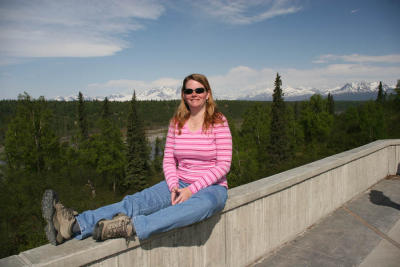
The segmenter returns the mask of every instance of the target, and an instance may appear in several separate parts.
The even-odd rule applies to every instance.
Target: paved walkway
[[[367,191],[346,204],[296,238],[252,265],[257,267],[270,266],[354,266],[370,267],[400,266],[400,176],[393,176],[383,180]]]

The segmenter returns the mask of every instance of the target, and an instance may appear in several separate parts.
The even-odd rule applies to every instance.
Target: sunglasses
[[[195,90],[196,94],[201,94],[205,92],[205,88],[198,88],[194,89],[187,88],[183,89],[183,93],[188,95],[193,93],[193,90],[194,92]]]

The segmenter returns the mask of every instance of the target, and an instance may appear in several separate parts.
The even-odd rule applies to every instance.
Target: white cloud
[[[400,63],[400,54],[394,54],[377,56],[361,55],[357,54],[345,55],[340,55],[327,54],[319,56],[315,61],[314,59],[313,63],[328,63],[334,61],[339,61],[357,63]]]
[[[245,25],[254,23],[273,18],[274,17],[288,14],[295,13],[301,10],[301,7],[295,4],[298,1],[284,0],[208,0],[204,1],[196,1],[195,5],[211,16],[223,21],[224,22],[230,24]]]
[[[297,88],[302,87],[309,88],[326,89],[344,85],[345,83],[353,81],[382,81],[390,85],[394,84],[396,80],[400,78],[400,66],[392,66],[388,67],[356,64],[332,64],[324,67],[307,69],[285,68],[276,69],[270,68],[254,69],[244,66],[234,68],[224,75],[212,76],[209,77],[211,85],[214,89],[217,96],[229,95],[231,91],[235,93],[248,93],[254,90],[269,88],[273,88],[276,75],[278,71],[282,78],[283,84],[283,88],[290,87]]]
[[[355,10],[351,10],[351,12],[352,14],[356,13],[361,9],[353,9]]]
[[[0,4],[0,53],[1,57],[81,57],[104,56],[112,55],[128,46],[127,42],[123,38],[125,34],[143,28],[142,21],[146,19],[157,19],[164,11],[164,7],[156,1],[134,0],[81,1],[77,0],[62,1],[42,0],[35,1],[25,0],[18,0]]]
[[[238,66],[231,69],[225,74],[208,76],[213,92],[215,98],[224,98],[237,95],[244,95],[262,89],[273,88],[275,78],[278,71],[283,81],[283,88],[291,87],[294,88],[305,88],[330,89],[343,85],[348,82],[359,81],[382,81],[390,85],[395,84],[396,80],[400,78],[400,66],[388,67],[357,64],[333,64],[322,67],[307,69],[286,68],[276,69],[270,68],[254,69],[247,66]],[[179,88],[184,77],[178,78],[162,78],[152,81],[126,80],[112,80],[105,83],[88,84],[88,95],[96,96],[99,95],[107,95],[115,93],[131,94],[134,88],[138,92],[154,88],[159,88],[164,86],[172,88]]]

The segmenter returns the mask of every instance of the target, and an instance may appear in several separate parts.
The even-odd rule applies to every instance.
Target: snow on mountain
[[[167,100],[180,99],[180,88],[175,89],[166,87],[162,87],[158,88],[154,88],[140,92],[141,93],[136,93],[136,99],[141,100]],[[118,93],[105,96],[97,96],[91,97],[93,96],[84,95],[84,99],[89,101],[93,100],[97,100],[102,101],[107,97],[109,101],[130,101],[132,98],[132,94],[125,94]],[[53,99],[59,101],[78,101],[78,95],[71,95],[66,97],[62,96],[58,96]]]
[[[362,81],[360,82],[355,82],[347,83],[343,86],[325,90],[315,89],[317,88],[311,88],[301,87],[297,88],[287,87],[283,88],[284,98],[287,100],[306,100],[311,96],[315,94],[319,94],[323,96],[327,96],[330,92],[336,100],[364,100],[375,99],[378,91],[379,82],[368,82]],[[252,100],[272,100],[273,88],[265,88],[267,89],[258,90],[244,96],[239,97],[239,99]],[[387,85],[383,83],[382,86],[384,91],[385,91],[389,94],[393,92],[393,89]]]
[[[180,88],[172,89],[174,88],[165,87],[161,87],[159,88],[155,88],[148,90],[146,90],[138,94],[137,95],[137,99],[140,100],[169,100],[180,99]]]
[[[327,96],[329,92],[333,95],[335,100],[364,100],[375,99],[378,91],[379,82],[370,82],[360,81],[356,82],[346,83],[345,85],[324,90],[308,87],[300,87],[296,88],[290,87],[284,87],[283,90],[285,100],[293,101],[304,100],[315,94],[320,94],[323,96]],[[169,100],[180,99],[180,87],[175,88],[165,87],[158,88],[154,88],[137,93],[135,97],[139,100]],[[268,101],[272,100],[273,88],[265,88],[263,89],[256,89],[250,92],[244,93],[238,95],[232,94],[228,94],[220,95],[216,94],[218,99],[243,100],[253,100]],[[132,94],[113,94],[106,97],[111,101],[128,101],[132,99]],[[65,97],[59,96],[53,100],[60,101],[73,101],[77,100],[77,94]],[[105,96],[98,96],[94,97],[88,96],[84,96],[85,100],[104,100]],[[389,94],[394,92],[393,88],[383,83],[383,90]]]
[[[61,96],[58,96],[56,97],[52,100],[59,101],[73,101],[77,99],[77,97],[73,96],[69,96],[65,97]]]

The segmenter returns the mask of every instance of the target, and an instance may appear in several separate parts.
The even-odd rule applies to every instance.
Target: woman
[[[226,175],[230,168],[232,152],[232,140],[227,120],[222,114],[216,111],[216,105],[212,97],[212,92],[206,76],[199,74],[191,74],[184,79],[181,94],[181,103],[170,123],[164,152],[163,167],[165,181],[159,183],[138,193],[127,196],[120,202],[99,208],[95,210],[89,210],[80,214],[63,206],[53,190],[46,190],[43,196],[42,205],[42,212],[47,224],[45,229],[48,240],[55,246],[74,236],[79,240],[91,235],[98,241],[113,238],[123,237],[128,238],[136,234],[140,240],[148,238],[152,234],[162,232],[192,224],[205,219],[223,209],[227,198],[227,184]]]

